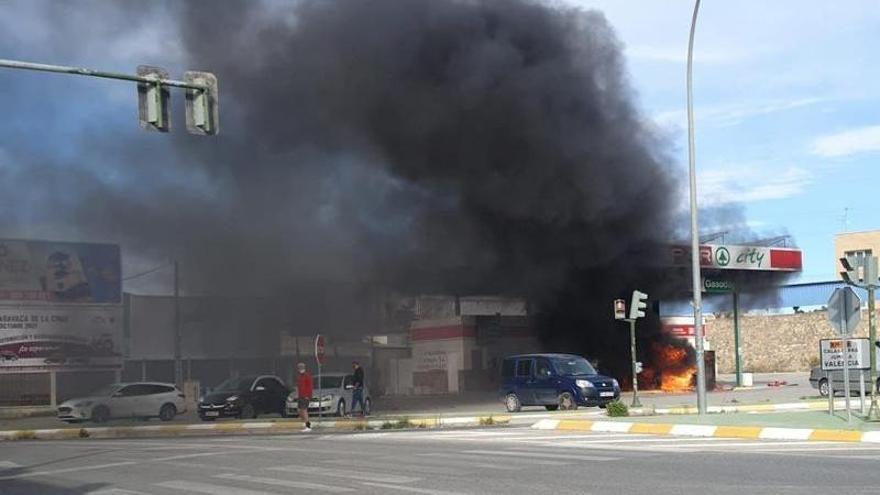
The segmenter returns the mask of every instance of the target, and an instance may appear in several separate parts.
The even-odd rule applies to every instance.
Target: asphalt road
[[[102,494],[106,495],[181,494],[254,495],[305,493],[427,494],[431,495],[517,493],[644,494],[790,494],[823,493],[872,494],[880,492],[880,474],[876,468],[880,455],[880,447],[851,444],[739,440],[541,431],[513,427],[485,429],[372,432],[345,434],[303,434],[253,437],[221,437],[196,439],[100,440],[0,443],[0,494]]]

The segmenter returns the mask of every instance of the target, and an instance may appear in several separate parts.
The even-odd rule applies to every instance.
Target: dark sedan
[[[286,387],[281,379],[272,375],[251,375],[228,379],[202,398],[199,403],[198,410],[199,417],[205,421],[210,421],[220,418],[231,417],[245,419],[252,419],[261,414],[279,414],[286,417],[285,403],[290,390]]]

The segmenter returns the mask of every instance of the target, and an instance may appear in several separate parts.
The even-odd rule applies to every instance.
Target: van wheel
[[[545,405],[546,410],[550,411],[554,411],[558,410],[559,406],[560,405],[557,404],[553,405]]]
[[[568,392],[564,392],[558,396],[558,408],[563,411],[570,410],[576,410],[578,406],[572,395]]]
[[[176,407],[172,404],[165,404],[160,408],[159,415],[159,419],[165,422],[173,420],[177,413]]]
[[[827,379],[824,378],[819,381],[818,385],[818,389],[820,396],[825,397],[827,397],[829,393],[829,384]]]
[[[521,411],[521,403],[517,395],[513,393],[507,395],[505,399],[505,403],[507,411],[512,413]]]

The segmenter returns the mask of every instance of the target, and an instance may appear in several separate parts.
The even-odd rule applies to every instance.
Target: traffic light
[[[216,135],[219,131],[219,90],[216,76],[210,72],[188,71],[184,73],[184,81],[208,87],[202,90],[187,88],[185,100],[187,129],[190,133],[204,135]]]
[[[857,285],[860,281],[858,261],[855,257],[841,257],[840,260],[843,269],[840,273],[841,276],[846,283],[852,285]]]
[[[614,302],[614,315],[616,320],[622,320],[626,318],[626,314],[625,301],[622,299],[615,299]]]
[[[637,375],[643,371],[643,366],[642,362],[638,361],[636,362],[635,363],[635,371]]]
[[[637,290],[633,290],[629,315],[629,319],[633,320],[645,316],[645,309],[647,306],[646,302],[648,295]]]
[[[169,75],[167,71],[158,67],[142,65],[137,67],[137,75],[156,80],[156,83],[137,82],[139,120],[140,126],[145,129],[161,132],[169,132],[171,123],[169,113],[170,101],[170,92],[168,87],[161,84],[161,80],[168,79]]]

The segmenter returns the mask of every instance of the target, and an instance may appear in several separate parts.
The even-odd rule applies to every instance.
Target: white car
[[[310,414],[319,412],[344,416],[351,411],[353,395],[353,388],[351,384],[353,380],[353,375],[349,373],[324,373],[321,377],[320,384],[317,375],[313,376],[313,392],[315,396],[319,395],[319,383],[321,399],[319,402],[317,397],[312,398],[309,407]],[[297,390],[295,387],[287,399],[286,407],[288,416],[294,416],[298,415]],[[370,414],[372,402],[366,383],[363,388],[363,405],[366,415]],[[361,413],[361,406],[359,404],[356,413]]]
[[[73,423],[90,420],[99,423],[116,418],[145,418],[157,417],[163,421],[171,421],[176,415],[186,411],[185,396],[174,384],[154,382],[139,382],[135,383],[119,383],[105,386],[94,392],[89,396],[67,400],[58,407],[58,418],[64,422]]]

